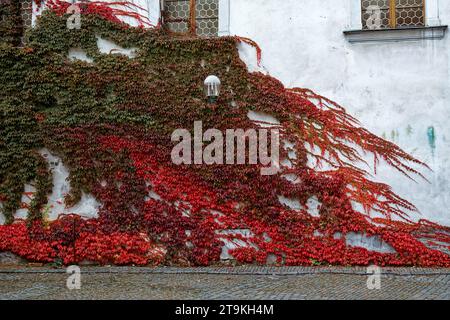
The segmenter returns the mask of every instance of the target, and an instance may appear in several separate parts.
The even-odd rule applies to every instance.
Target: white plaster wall
[[[42,149],[38,151],[48,163],[50,171],[52,175],[53,186],[51,194],[48,195],[48,204],[42,210],[47,220],[52,221],[57,219],[60,215],[75,214],[85,218],[97,218],[101,204],[90,194],[86,194],[83,192],[80,201],[72,207],[66,207],[65,202],[65,196],[70,192],[71,188],[69,180],[69,171],[60,158],[54,155],[48,149]],[[28,207],[34,197],[36,190],[33,181],[29,184],[25,184],[21,200],[21,208],[16,211],[14,215],[14,219],[26,219],[29,211]],[[4,224],[6,219],[2,213],[0,213],[0,225]],[[2,208],[2,204],[0,201],[0,208]]]
[[[396,192],[413,202],[419,209],[422,215],[414,215],[414,219],[425,218],[450,226],[450,127],[447,123],[450,119],[449,57],[450,41],[448,34],[442,40],[424,40],[404,42],[349,44],[342,32],[351,28],[351,1],[345,0],[230,0],[229,30],[231,34],[252,38],[262,47],[262,64],[264,69],[284,83],[288,87],[307,87],[340,103],[369,130],[394,142],[415,156],[429,164],[434,172],[425,172],[430,184],[423,181],[413,182],[385,166],[378,167],[377,180],[388,182]],[[442,24],[450,24],[450,1],[442,0],[438,4]],[[429,127],[434,127],[436,135],[435,148],[430,144],[427,132]]]
[[[53,183],[52,193],[48,196],[47,219],[52,221],[58,218],[58,216],[66,214],[75,214],[87,218],[97,218],[99,209],[100,209],[101,205],[91,194],[86,194],[83,192],[79,203],[69,208],[65,206],[65,196],[70,192],[71,188],[69,178],[69,171],[60,158],[54,155],[48,149],[42,149],[38,152],[48,161],[50,172],[52,173]],[[25,210],[22,218],[26,218],[28,210]]]
[[[160,17],[160,0],[126,0],[136,5],[141,8],[136,8],[132,11],[134,11],[149,19],[149,22],[154,25],[157,25]],[[123,21],[133,26],[138,26],[138,23],[132,18],[127,17],[123,17]],[[115,0],[99,0],[105,2],[118,2]]]
[[[133,58],[136,56],[137,48],[123,48],[118,45],[110,40],[104,39],[96,35],[97,39],[97,48],[98,46],[100,52],[106,54],[120,54],[128,56],[129,58]]]

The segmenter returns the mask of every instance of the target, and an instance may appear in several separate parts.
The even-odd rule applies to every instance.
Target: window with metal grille
[[[170,30],[175,32],[196,34],[200,36],[218,36],[218,0],[163,0],[163,9],[164,25]]]
[[[420,27],[425,25],[425,0],[362,0],[362,19],[363,29],[380,29],[414,27]]]

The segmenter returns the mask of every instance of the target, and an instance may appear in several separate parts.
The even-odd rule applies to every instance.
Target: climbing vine
[[[21,16],[21,5],[19,1],[9,0],[2,0],[0,3],[0,42],[5,42],[18,46],[20,43],[20,38],[23,32],[23,22]]]
[[[339,105],[306,89],[286,89],[278,80],[260,73],[250,73],[239,57],[237,42],[256,44],[249,39],[232,37],[210,39],[173,35],[160,28],[129,28],[116,17],[125,14],[102,3],[82,3],[82,29],[67,29],[66,2],[53,0],[39,19],[36,27],[29,31],[25,48],[17,48],[6,42],[0,43],[0,201],[7,224],[0,226],[0,251],[11,251],[30,260],[45,262],[77,263],[86,260],[104,263],[147,265],[152,264],[209,265],[219,261],[224,240],[245,243],[229,252],[241,263],[265,263],[271,257],[286,265],[332,264],[339,265],[385,265],[450,266],[450,256],[434,248],[450,244],[449,228],[423,221],[414,223],[408,219],[408,212],[415,210],[413,204],[395,194],[389,186],[369,180],[367,172],[355,165],[365,162],[364,152],[372,154],[375,162],[384,161],[409,177],[422,176],[415,168],[425,165],[403,151],[399,147],[368,132]],[[214,128],[224,131],[229,128],[258,128],[258,124],[246,117],[250,110],[271,114],[279,120],[281,139],[293,143],[291,150],[282,148],[280,156],[290,162],[277,176],[261,176],[259,165],[174,165],[171,160],[171,133],[178,128],[193,128],[194,121],[202,120],[204,128]],[[75,215],[63,215],[55,221],[47,222],[44,214],[53,185],[49,164],[40,151],[44,148],[60,157],[69,170],[70,191],[65,198],[65,205],[70,208],[81,200],[83,193],[93,195],[101,204],[97,219],[84,219]],[[350,232],[376,236],[391,246],[396,252],[381,253],[347,245],[346,236]],[[216,74],[222,81],[222,91],[216,105],[205,102],[202,84],[208,74]],[[33,183],[36,189],[26,221],[15,219],[14,214],[21,206],[21,198],[26,183]],[[125,48],[138,48],[136,57],[100,52],[97,43],[99,38],[107,39]],[[294,210],[279,203],[279,196],[300,199],[302,209]],[[83,50],[93,62],[68,59],[68,52],[74,48]],[[314,197],[320,204],[318,217],[309,213],[307,201]],[[229,230],[251,230],[246,236]],[[285,175],[296,176],[296,184],[287,180]],[[351,203],[359,203],[364,210],[357,211]],[[377,211],[379,218],[371,218],[370,211]],[[329,169],[323,170],[315,164],[326,165]]]

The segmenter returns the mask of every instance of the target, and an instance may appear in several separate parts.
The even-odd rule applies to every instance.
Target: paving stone
[[[18,256],[10,252],[0,252],[0,265],[18,265],[24,262],[24,260]]]
[[[270,267],[246,266],[233,268],[176,268],[94,267],[81,267],[81,290],[70,290],[66,288],[67,275],[64,268],[58,269],[17,267],[13,268],[0,267],[0,299],[191,299],[195,300],[210,299],[238,300],[255,299],[283,300],[334,299],[342,300],[353,299],[433,299],[450,300],[450,269],[430,269],[398,268],[382,269],[381,290],[368,290],[367,285],[367,275],[364,268],[340,268],[288,267],[278,268]]]

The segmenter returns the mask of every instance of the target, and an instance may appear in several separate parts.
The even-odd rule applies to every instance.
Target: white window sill
[[[350,43],[373,42],[405,41],[429,39],[440,39],[444,38],[446,31],[448,27],[446,25],[442,26],[411,27],[408,28],[390,29],[362,30],[352,30],[344,31],[344,35]]]

